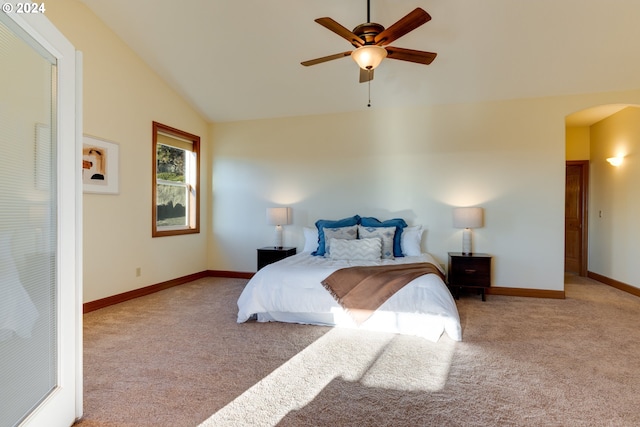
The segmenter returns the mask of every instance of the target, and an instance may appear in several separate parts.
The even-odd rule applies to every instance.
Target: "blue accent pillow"
[[[318,220],[315,224],[317,228],[318,232],[318,249],[311,254],[317,256],[325,256],[325,243],[324,228],[338,228],[351,226],[358,225],[360,221],[360,215],[354,215],[356,216],[341,219],[339,220]]]
[[[396,230],[393,247],[394,257],[403,257],[401,245],[401,237],[403,229],[407,227],[407,223],[403,219],[399,218],[392,219],[388,220],[382,222],[375,218],[371,217],[364,217],[360,219],[360,224],[364,227],[388,227],[395,226]]]

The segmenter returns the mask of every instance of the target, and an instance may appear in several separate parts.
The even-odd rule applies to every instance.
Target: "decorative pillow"
[[[380,238],[368,238],[366,239],[347,240],[343,239],[331,239],[330,242],[331,249],[330,258],[336,260],[379,260],[381,256],[381,250],[382,244]]]
[[[366,227],[385,227],[396,226],[396,233],[394,237],[394,242],[393,251],[395,257],[402,257],[403,255],[401,247],[401,237],[403,230],[403,228],[407,227],[407,223],[403,219],[399,218],[387,220],[382,222],[375,218],[371,217],[364,217],[360,219],[360,224]]]
[[[422,236],[424,231],[421,225],[412,226],[404,228],[402,233],[401,240],[401,245],[402,251],[404,256],[418,256],[422,254],[421,244]]]
[[[325,257],[329,257],[331,250],[331,239],[336,239],[353,240],[357,239],[357,225],[352,226],[336,228],[324,228],[325,242]]]
[[[303,252],[312,252],[318,249],[318,233],[317,229],[308,227],[303,228],[305,242],[304,245]]]
[[[359,224],[360,218],[359,214],[355,216],[341,219],[342,220],[318,220],[315,224],[318,231],[318,246],[316,250],[311,254],[318,256],[325,256],[325,245],[324,228],[337,228],[349,226],[353,226]]]
[[[367,227],[360,225],[358,227],[358,235],[359,239],[378,238],[381,240],[381,257],[384,259],[394,259],[394,254],[393,246],[394,244],[394,237],[396,233],[396,227]]]

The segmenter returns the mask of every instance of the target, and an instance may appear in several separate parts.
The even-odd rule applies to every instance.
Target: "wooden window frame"
[[[200,233],[200,137],[160,123],[153,121],[152,156],[153,161],[152,174],[152,237],[159,237]],[[195,177],[194,182],[190,183],[191,193],[189,202],[190,206],[187,213],[187,225],[185,228],[164,230],[157,227],[157,154],[158,134],[160,133],[191,142],[192,146],[192,152],[196,155],[195,168]]]

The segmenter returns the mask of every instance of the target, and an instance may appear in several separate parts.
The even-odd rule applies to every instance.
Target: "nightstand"
[[[448,252],[448,277],[447,275],[448,286],[455,289],[455,298],[459,299],[459,292],[461,288],[476,288],[481,290],[482,294],[482,301],[486,301],[485,290],[491,286],[491,262],[492,256],[481,253],[463,254],[460,252]]]
[[[257,249],[257,262],[258,270],[269,264],[270,264],[296,254],[296,247],[281,247],[279,248],[271,246],[272,247],[265,247]]]

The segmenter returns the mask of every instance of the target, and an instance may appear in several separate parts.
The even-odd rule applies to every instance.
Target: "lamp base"
[[[280,225],[276,225],[275,230],[275,236],[274,247],[278,249],[284,248],[283,247],[283,227]]]
[[[465,255],[471,255],[472,253],[472,240],[471,231],[468,227],[463,230],[462,254]]]

